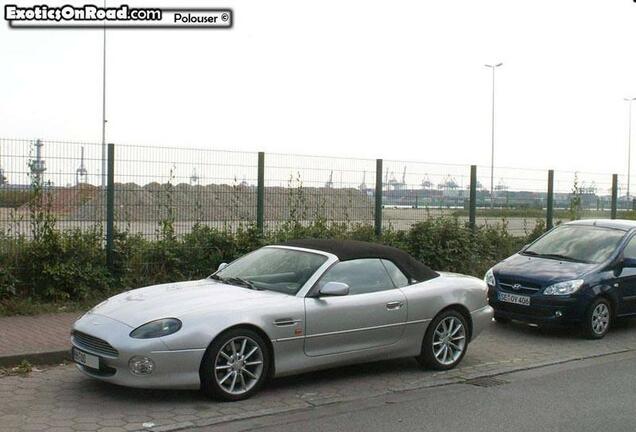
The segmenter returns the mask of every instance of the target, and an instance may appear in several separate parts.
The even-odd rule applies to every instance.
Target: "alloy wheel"
[[[233,395],[241,395],[251,390],[259,381],[263,372],[263,354],[262,349],[256,341],[249,337],[245,336],[240,336],[231,339],[224,345],[218,353],[214,366],[214,374],[217,384],[226,392]]]
[[[592,329],[597,335],[601,335],[606,332],[609,325],[610,319],[610,314],[608,306],[604,303],[597,304],[592,313]]]
[[[435,330],[433,337],[433,353],[438,362],[443,365],[450,365],[456,362],[461,356],[465,348],[466,342],[466,332],[463,323],[456,317],[451,315],[446,317],[440,321]]]

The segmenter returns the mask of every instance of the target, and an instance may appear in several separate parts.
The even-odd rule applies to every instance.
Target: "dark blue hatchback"
[[[566,223],[551,230],[516,254],[500,262],[486,273],[485,280],[489,287],[489,302],[495,311],[495,320],[499,322],[514,320],[537,324],[579,324],[589,338],[601,338],[606,334],[613,320],[618,317],[636,315],[636,221],[618,220],[586,220]]]

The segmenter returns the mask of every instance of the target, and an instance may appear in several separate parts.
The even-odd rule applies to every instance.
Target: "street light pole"
[[[631,139],[632,131],[631,133],[632,125],[632,103],[636,98],[625,98],[623,99],[629,103],[628,127],[628,152],[627,187],[627,200],[629,200],[630,196],[631,169]]]
[[[485,66],[492,69],[492,104],[491,127],[491,185],[490,189],[491,201],[491,208],[495,207],[494,206],[494,159],[495,137],[495,72],[496,68],[500,67],[504,64],[500,62],[495,64],[486,64]]]
[[[106,133],[106,62],[106,20],[104,23],[103,36],[102,81],[102,177],[102,187],[106,189],[107,183],[107,158]],[[104,0],[104,8],[106,8],[106,0]]]

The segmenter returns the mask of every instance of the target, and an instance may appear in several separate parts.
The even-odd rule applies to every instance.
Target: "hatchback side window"
[[[628,243],[625,248],[623,253],[624,257],[625,258],[629,258],[636,259],[636,237],[635,235]]]
[[[405,287],[409,285],[409,280],[399,268],[390,260],[382,259],[382,263],[383,263],[393,282],[396,287],[400,288]]]
[[[382,291],[396,288],[393,283],[380,259],[359,259],[340,262],[333,266],[321,279],[318,284],[319,290],[328,282],[341,282],[349,285],[351,295],[361,294]]]

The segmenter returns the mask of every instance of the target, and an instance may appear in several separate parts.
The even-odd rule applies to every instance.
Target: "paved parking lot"
[[[472,378],[624,351],[636,350],[636,321],[623,322],[603,340],[593,341],[582,339],[571,330],[542,330],[515,324],[504,326],[494,324],[472,344],[460,367],[452,371],[437,373],[419,370],[414,360],[409,359],[368,364],[324,371],[276,380],[268,385],[260,394],[250,400],[234,403],[220,403],[208,400],[197,392],[183,391],[153,391],[128,389],[97,382],[84,377],[71,364],[48,367],[24,377],[10,376],[0,378],[0,431],[60,431],[77,430],[96,431],[174,430],[216,424],[237,419],[310,408],[321,405],[375,396],[387,393],[450,383]]]

